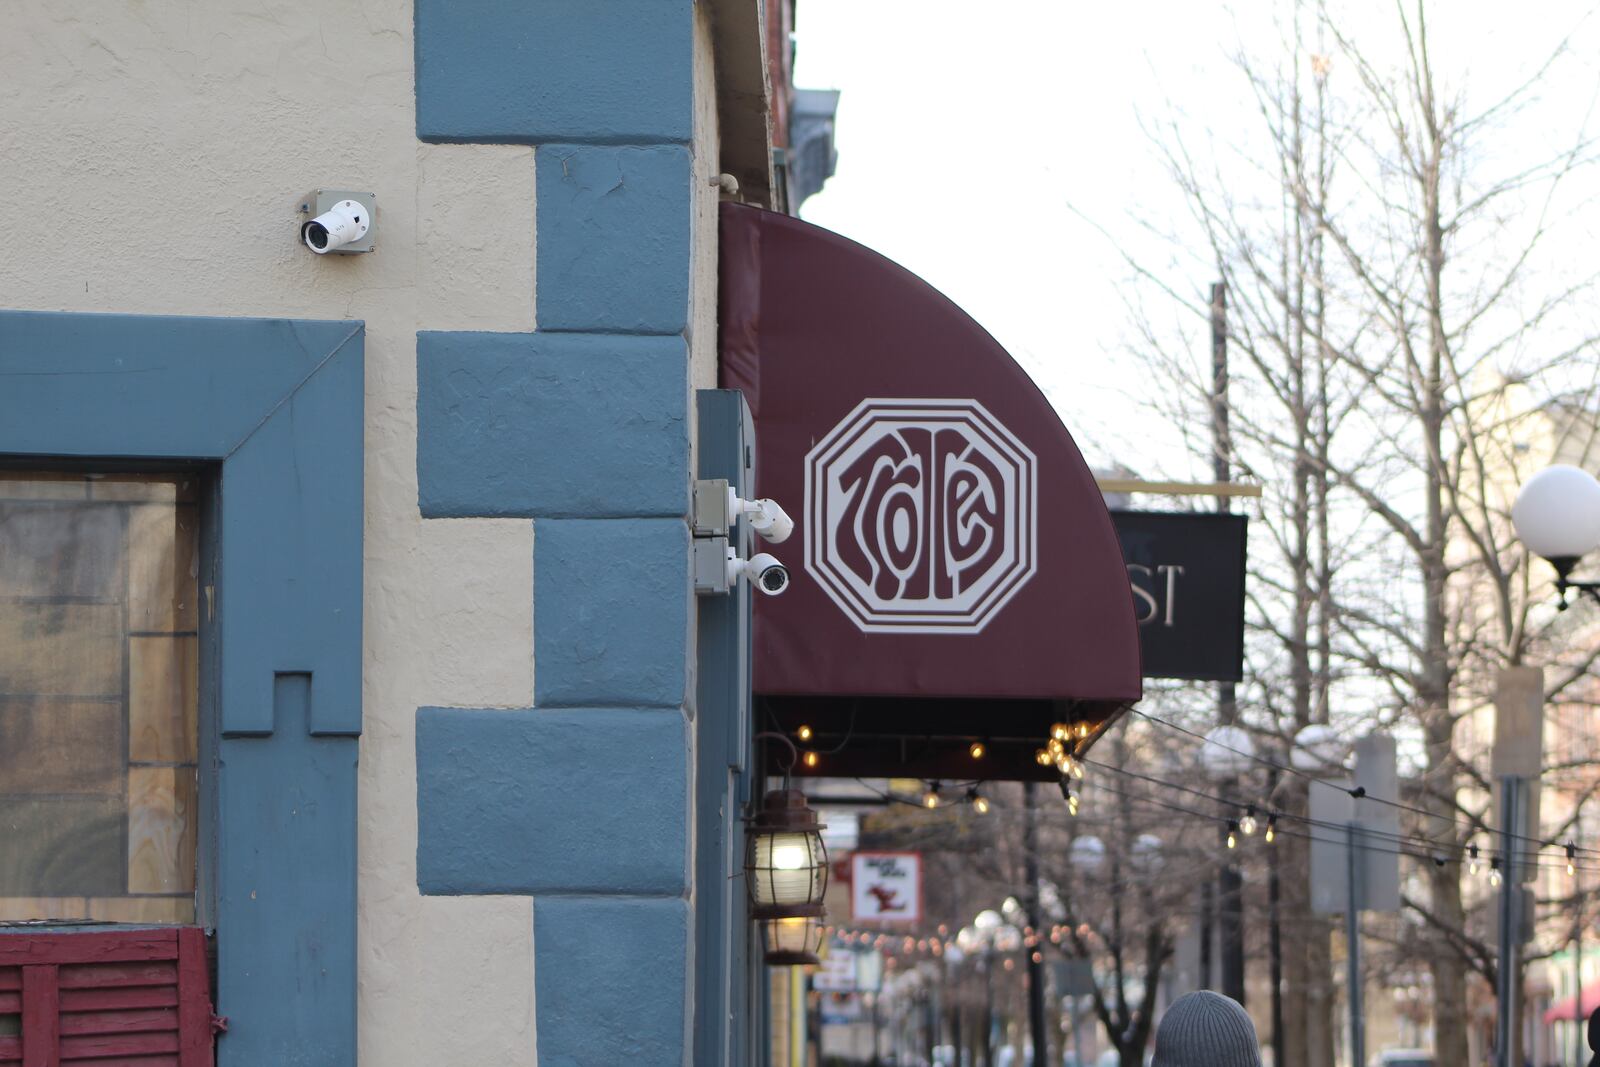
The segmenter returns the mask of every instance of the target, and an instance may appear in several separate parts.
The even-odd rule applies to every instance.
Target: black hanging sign
[[[1142,676],[1209,681],[1238,681],[1242,679],[1246,542],[1246,517],[1232,514],[1111,511],[1112,518],[1121,545],[1133,591],[1142,652]]]

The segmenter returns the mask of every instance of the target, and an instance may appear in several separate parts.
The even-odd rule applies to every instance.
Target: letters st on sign
[[[1111,513],[1125,559],[1139,626],[1143,676],[1206,681],[1238,681],[1242,679],[1246,537],[1246,517],[1234,514],[1115,511]]]

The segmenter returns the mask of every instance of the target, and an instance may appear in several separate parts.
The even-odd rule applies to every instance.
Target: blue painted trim
[[[675,146],[598,147],[562,144],[539,147],[536,154],[537,232],[537,319],[540,330],[680,334],[687,328],[690,295],[693,170],[689,149]]]
[[[538,1056],[541,1067],[612,1067],[629,1064],[663,1067],[690,1063],[686,1024],[688,996],[684,963],[688,949],[688,904],[681,899],[544,897],[534,903]]]
[[[355,1061],[356,759],[361,720],[363,326],[360,322],[203,318],[0,311],[0,455],[209,462],[216,471],[218,583],[212,625],[220,640],[220,732],[216,786],[218,1005],[232,1025],[217,1047],[220,1064],[351,1064]]]
[[[754,757],[751,724],[751,587],[741,581],[728,596],[707,596],[698,603],[695,806],[695,939],[694,1062],[697,1067],[736,1067],[763,1062],[764,1052],[755,1045],[756,1029],[751,1022],[765,1011],[755,1000],[764,966],[758,943],[759,935],[749,916],[748,894],[742,870],[746,841],[742,818],[749,810]],[[699,478],[725,479],[744,497],[755,479],[748,461],[754,454],[753,422],[741,393],[729,390],[702,390],[697,393]],[[741,522],[733,538],[742,556],[751,552],[752,533]]]
[[[620,520],[540,520],[534,532],[534,579],[535,703],[540,706],[684,706],[688,696],[691,612],[688,527],[684,519],[628,519]]]
[[[425,517],[588,517],[685,516],[688,506],[687,344],[682,337],[545,333],[423,332],[418,334],[418,477],[420,510]]]
[[[693,133],[693,0],[417,0],[415,7],[417,137],[424,141],[536,144],[557,141],[609,144],[690,143]]]
[[[418,775],[418,885],[424,894],[684,894],[688,888],[688,726],[678,709],[473,710],[422,708],[417,713],[416,748]]]

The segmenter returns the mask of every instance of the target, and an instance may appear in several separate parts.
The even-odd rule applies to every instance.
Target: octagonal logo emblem
[[[806,568],[830,597],[865,633],[977,633],[1029,580],[1036,571],[1037,463],[1035,455],[977,401],[968,399],[866,399],[806,454]]]

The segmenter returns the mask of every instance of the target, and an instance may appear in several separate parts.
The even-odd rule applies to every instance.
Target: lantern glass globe
[[[766,951],[766,962],[773,965],[805,965],[818,963],[822,936],[822,925],[820,915],[776,915],[761,921]]]
[[[819,834],[813,832],[791,831],[752,835],[752,854],[749,870],[753,902],[757,906],[813,903],[821,900],[826,861]]]
[[[1542,470],[1523,484],[1512,507],[1512,520],[1518,536],[1532,553],[1551,560],[1574,560],[1600,547],[1600,482],[1586,471],[1572,465],[1558,464]]]

